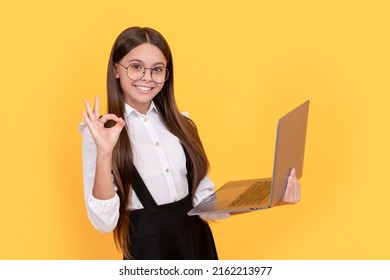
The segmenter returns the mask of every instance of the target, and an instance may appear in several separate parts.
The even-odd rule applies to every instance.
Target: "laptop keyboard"
[[[261,181],[255,183],[246,190],[240,195],[231,203],[227,207],[241,206],[258,204],[264,200],[270,193],[270,187],[271,181]]]

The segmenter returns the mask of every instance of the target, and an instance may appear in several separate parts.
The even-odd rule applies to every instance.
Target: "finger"
[[[89,130],[90,130],[90,131],[92,135],[94,131],[94,127],[88,115],[84,110],[82,113],[85,121]]]
[[[91,121],[95,120],[95,116],[87,99],[83,100],[85,101],[86,109],[88,116]]]
[[[117,124],[117,125],[121,130],[125,125],[126,124],[125,121],[121,118],[119,118]]]
[[[113,128],[119,131],[120,132],[123,128],[125,126],[125,122],[122,118],[118,118],[118,120],[116,124]]]
[[[296,198],[296,184],[295,180],[293,176],[290,176],[290,190],[289,201],[290,203],[294,203]]]
[[[287,202],[285,203],[289,203],[291,194],[291,178],[289,175],[287,182],[287,184],[285,192],[283,196],[282,201]]]
[[[296,203],[299,201],[299,182],[294,175],[294,173],[289,177],[290,191],[289,199],[289,203],[295,204]]]
[[[99,115],[100,109],[100,99],[98,95],[96,95],[95,98],[95,102],[94,109],[93,111],[96,117],[100,116]]]
[[[300,187],[299,182],[296,176],[296,172],[295,168],[292,168],[290,172],[290,178],[292,178],[293,186],[293,191],[294,201],[299,201],[299,189]]]
[[[118,122],[119,118],[114,114],[104,114],[106,115],[102,115],[99,119],[100,122],[104,124],[105,123],[109,120],[114,120],[112,121]]]
[[[297,203],[300,199],[300,185],[299,181],[295,178],[293,179],[294,183],[294,203]]]
[[[293,191],[293,202],[296,203],[298,199],[298,186],[296,180],[294,180]]]

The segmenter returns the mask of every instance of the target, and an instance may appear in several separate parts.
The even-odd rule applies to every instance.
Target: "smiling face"
[[[164,83],[155,83],[152,78],[152,74],[150,69],[146,69],[145,75],[140,80],[134,81],[127,76],[125,67],[127,67],[131,64],[136,64],[141,65],[147,68],[166,67],[167,63],[166,59],[160,49],[154,45],[148,43],[144,43],[134,48],[122,58],[119,62],[121,65],[117,64],[115,74],[116,78],[120,80],[120,84],[123,91],[125,102],[139,112],[145,114],[147,111],[153,98],[160,92],[164,85]]]

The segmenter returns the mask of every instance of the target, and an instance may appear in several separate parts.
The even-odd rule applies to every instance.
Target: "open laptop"
[[[283,196],[285,192],[287,184],[287,179],[292,168],[296,168],[296,175],[298,179],[302,177],[305,145],[308,115],[310,101],[308,100],[279,119],[277,129],[274,159],[273,174],[272,178],[257,179],[234,181],[228,182],[194,208],[188,212],[188,215],[197,215],[223,213],[248,212],[273,207]]]

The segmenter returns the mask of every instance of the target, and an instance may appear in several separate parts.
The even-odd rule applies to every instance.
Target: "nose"
[[[152,76],[152,68],[145,68],[144,72],[144,76],[143,76],[142,80],[147,81],[153,81]]]

